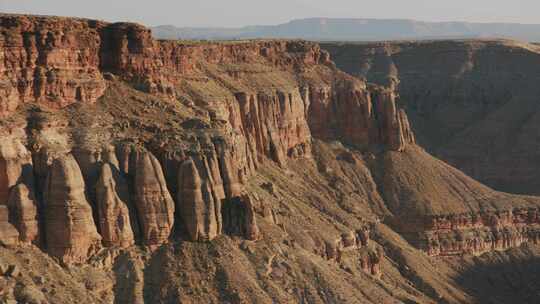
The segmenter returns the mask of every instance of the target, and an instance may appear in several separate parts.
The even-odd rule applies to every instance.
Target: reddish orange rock
[[[7,206],[0,205],[0,244],[11,246],[9,245],[17,245],[19,242],[19,234],[17,230],[9,221],[9,211]]]
[[[292,155],[298,156],[311,154],[310,147],[311,134],[306,119],[307,105],[301,95],[300,90],[296,89],[289,92],[278,91],[270,93],[238,93],[235,98],[238,100],[241,125],[241,130],[248,141],[252,154],[260,157],[268,157],[284,167],[287,156]]]
[[[19,232],[21,242],[32,243],[39,245],[40,243],[39,220],[37,204],[32,190],[28,188],[25,184],[21,183],[12,188],[8,202],[8,206],[10,210],[10,220],[15,226]]]
[[[173,228],[175,207],[174,202],[168,190],[161,166],[159,162],[154,155],[147,151],[135,152],[135,166],[129,170],[133,169],[134,179],[134,200],[141,228],[142,240],[144,244],[153,247],[165,243],[168,239]]]
[[[86,198],[84,181],[79,167],[73,156],[69,154],[53,160],[48,173],[44,196],[45,208],[45,231],[47,251],[52,255],[67,263],[78,262],[83,262],[100,247],[101,238],[97,231],[92,215],[92,209]]]
[[[22,182],[33,183],[32,165],[32,159],[30,154],[24,145],[17,139],[10,137],[2,139],[2,143],[0,146],[0,205],[6,205],[9,197],[10,189],[18,183]]]
[[[311,101],[309,109],[308,121],[313,135],[323,139],[339,139],[346,143],[360,148],[364,148],[370,145],[383,145],[387,150],[396,151],[403,151],[407,144],[415,144],[415,139],[405,112],[399,109],[396,104],[396,96],[392,91],[384,89],[368,89],[364,83],[353,79],[339,83],[335,88],[323,87],[315,87],[310,90]]]
[[[96,185],[96,203],[98,211],[98,219],[100,232],[105,246],[113,246],[128,247],[134,244],[134,234],[131,225],[130,214],[127,203],[129,199],[129,195],[126,181],[121,177],[117,168],[106,163],[102,166],[100,176]]]
[[[3,83],[0,87],[0,115],[7,115],[16,108],[19,104],[27,102],[37,102],[57,108],[76,102],[93,102],[100,97],[105,89],[105,83],[99,70],[100,61],[99,57],[100,37],[96,27],[100,24],[94,21],[78,19],[17,16],[3,15],[0,19],[0,48],[10,51],[3,53],[3,58],[0,62],[0,71],[4,75]]]
[[[179,180],[178,189],[178,210],[182,220],[188,232],[190,240],[194,241],[211,240],[221,233],[221,199],[216,197],[216,193],[212,193],[208,180],[202,181],[195,163],[193,160],[187,160],[180,167],[178,176]]]

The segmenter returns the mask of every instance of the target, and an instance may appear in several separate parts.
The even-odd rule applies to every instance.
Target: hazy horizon
[[[172,25],[182,27],[237,27],[253,25],[272,25],[284,23],[294,19],[315,18],[359,18],[382,19],[404,19],[431,22],[468,22],[540,24],[540,17],[537,13],[540,9],[540,2],[529,0],[517,0],[512,2],[496,0],[479,0],[475,1],[457,0],[445,3],[437,3],[427,0],[413,0],[406,2],[394,0],[390,1],[336,0],[331,2],[319,0],[277,0],[270,2],[259,2],[244,0],[232,0],[225,2],[206,2],[189,0],[182,3],[172,3],[163,0],[147,1],[137,1],[120,0],[112,1],[96,0],[91,2],[83,1],[53,0],[44,1],[32,0],[1,0],[0,11],[7,13],[16,13],[81,17],[111,21],[130,21],[142,23],[149,26],[164,25]]]

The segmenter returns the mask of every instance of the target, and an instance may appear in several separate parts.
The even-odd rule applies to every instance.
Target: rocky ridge
[[[487,39],[483,40],[462,40],[375,42],[362,44],[347,43],[322,44],[323,49],[329,51],[338,67],[348,73],[386,87],[393,88],[400,97],[398,103],[407,113],[420,144],[434,155],[483,183],[500,191],[530,195],[539,195],[538,172],[534,169],[538,163],[538,146],[536,142],[538,124],[538,107],[536,97],[539,93],[536,83],[540,73],[540,58],[538,45],[516,41]]]
[[[39,257],[35,261],[49,266],[48,259],[21,243],[32,243],[69,267],[72,277],[79,279],[78,273],[95,273],[98,282],[112,282],[116,288],[101,286],[88,278],[85,295],[100,303],[111,298],[141,303],[182,299],[188,302],[354,302],[378,303],[399,300],[432,303],[445,296],[452,303],[466,302],[467,296],[450,279],[455,271],[436,260],[431,267],[399,262],[414,256],[423,261],[428,257],[485,252],[534,245],[537,220],[523,220],[516,210],[538,210],[539,198],[516,196],[491,190],[429,155],[415,144],[416,140],[395,88],[369,84],[339,71],[318,44],[302,41],[175,42],[153,40],[148,29],[129,23],[112,24],[84,19],[1,15],[3,69],[2,80],[7,97],[1,99],[2,109],[0,157],[0,235],[2,255],[15,263],[30,264],[11,253],[11,247]],[[28,272],[18,277],[0,280],[0,284],[34,284]],[[444,270],[443,281],[429,281],[424,266]],[[466,214],[491,214],[480,222],[466,219]],[[54,82],[42,77],[39,71],[55,74]],[[460,214],[455,225],[445,222]],[[471,234],[483,243],[476,248]],[[51,292],[48,299],[62,302]],[[57,55],[72,50],[69,56]]]
[[[285,168],[289,158],[311,157],[311,136],[342,138],[357,146],[381,145],[385,149],[400,151],[414,141],[405,115],[397,109],[391,92],[370,93],[366,85],[334,70],[327,54],[314,45],[304,42],[272,41],[207,45],[186,45],[175,42],[154,40],[147,28],[133,24],[110,24],[88,20],[3,15],[2,19],[3,81],[6,94],[2,115],[8,119],[19,108],[32,104],[56,110],[74,103],[94,104],[106,91],[109,82],[119,78],[146,93],[173,100],[181,97],[177,87],[192,76],[202,84],[212,65],[267,65],[286,73],[302,73],[323,66],[325,78],[336,72],[339,80],[336,84],[307,79],[295,87],[270,91],[265,89],[235,92],[220,112],[210,112],[210,119],[226,125],[215,131],[222,134],[212,138],[200,136],[171,143],[164,142],[152,153],[147,149],[109,141],[96,146],[68,142],[85,140],[56,133],[62,143],[38,141],[52,133],[61,131],[68,126],[59,121],[30,121],[34,135],[28,139],[22,129],[11,129],[2,149],[4,204],[9,206],[22,240],[39,242],[39,234],[48,252],[66,262],[82,262],[102,245],[128,247],[136,243],[155,248],[169,240],[176,221],[184,224],[186,239],[194,241],[211,240],[225,232],[256,240],[259,236],[252,199],[242,190],[246,180],[266,158]],[[187,144],[200,147],[174,151],[166,145]],[[242,71],[227,72],[227,78],[241,79]],[[318,127],[322,121],[333,121],[334,126],[324,129]],[[29,141],[36,141],[29,151],[23,144]],[[343,123],[357,119],[366,122],[361,124]],[[42,192],[36,200],[30,193]],[[357,111],[348,112],[348,103]],[[339,108],[335,114],[329,108]]]

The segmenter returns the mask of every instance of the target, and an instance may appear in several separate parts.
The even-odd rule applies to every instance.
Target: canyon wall
[[[460,41],[379,42],[361,44],[322,44],[323,49],[328,50],[339,68],[353,75],[395,90],[399,97],[398,103],[405,109],[411,121],[419,143],[431,153],[463,171],[472,177],[498,190],[514,193],[538,195],[540,177],[536,168],[539,163],[537,136],[537,130],[539,125],[537,96],[540,92],[536,84],[540,74],[540,53],[537,45],[505,40],[464,40]]]
[[[469,227],[438,229],[425,224],[434,216],[449,216],[452,212],[477,214],[487,205],[494,206],[494,212],[507,212],[518,206],[537,206],[537,199],[521,200],[501,195],[469,179],[453,168],[444,167],[416,146],[416,138],[406,113],[401,107],[404,99],[398,85],[395,67],[388,65],[389,82],[375,85],[341,72],[317,44],[301,41],[248,41],[213,43],[188,43],[154,40],[149,30],[137,24],[99,22],[93,20],[3,15],[1,19],[3,68],[2,81],[6,94],[1,98],[3,143],[0,152],[0,206],[4,204],[6,243],[34,243],[65,262],[80,262],[104,247],[129,247],[135,244],[154,249],[173,239],[205,242],[224,234],[255,240],[263,237],[256,218],[266,216],[267,210],[259,208],[245,185],[269,161],[287,172],[290,161],[313,158],[312,139],[342,142],[367,158],[364,169],[372,172],[387,209],[382,216],[403,234],[418,233],[423,236],[410,239],[431,254],[443,255],[449,252],[480,252],[486,248],[496,249],[519,245],[525,239],[534,241],[535,221],[503,226],[487,224],[471,232]],[[343,246],[330,243],[320,256],[335,258]],[[366,265],[376,265],[382,254],[367,254]],[[453,194],[457,183],[469,186],[458,195]],[[494,241],[501,238],[511,239],[502,245]],[[459,233],[483,236],[462,238]],[[442,238],[451,238],[451,246],[443,242]],[[503,233],[506,226],[514,232]]]
[[[285,169],[289,159],[312,158],[312,136],[329,140],[338,139],[359,148],[379,147],[385,150],[402,151],[415,142],[406,115],[398,109],[392,92],[368,86],[364,83],[336,70],[327,53],[314,44],[300,41],[262,41],[189,44],[154,40],[149,30],[137,24],[121,23],[112,24],[82,19],[2,15],[0,49],[3,94],[0,101],[0,114],[6,121],[0,155],[0,205],[4,206],[3,219],[5,243],[27,242],[36,244],[66,263],[82,262],[103,247],[128,247],[138,243],[153,249],[173,238],[207,242],[222,234],[237,235],[253,241],[260,238],[255,205],[245,187],[247,179],[254,174],[262,163],[269,160]],[[92,129],[104,121],[84,122],[85,114],[78,114],[77,107],[110,107],[127,96],[111,98],[119,87],[134,87],[133,95],[161,99],[193,114],[175,114],[182,119],[180,128],[169,132],[166,138],[159,137],[165,127],[146,128],[143,117],[158,101],[150,100],[139,109],[127,104],[120,112],[109,112],[119,120]],[[124,120],[118,117],[127,110],[140,111]],[[171,123],[157,116],[148,123]],[[331,259],[340,250],[327,248]],[[366,265],[375,263],[368,259]],[[68,118],[74,113],[80,116]]]
[[[314,43],[302,41],[158,41],[141,25],[65,18],[0,15],[1,64],[0,175],[0,302],[11,292],[21,302],[27,287],[38,286],[51,303],[63,303],[88,294],[89,302],[104,303],[128,300],[138,302],[263,302],[470,303],[470,298],[455,282],[463,263],[489,258],[510,257],[518,253],[533,256],[538,249],[540,198],[497,192],[427,153],[420,146],[436,129],[421,128],[400,88],[397,65],[388,64],[385,73],[375,74],[388,81],[373,84],[339,71],[327,52]],[[61,285],[75,278],[82,284]],[[387,61],[377,59],[369,63],[376,66]],[[71,266],[61,268],[51,258]]]

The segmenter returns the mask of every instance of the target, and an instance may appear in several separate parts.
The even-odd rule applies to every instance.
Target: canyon
[[[0,290],[0,299],[9,303],[68,303],[85,299],[91,303],[401,303],[477,303],[493,286],[466,289],[466,274],[480,266],[477,276],[491,276],[490,265],[498,266],[499,259],[518,264],[533,261],[540,255],[540,196],[511,194],[494,190],[426,152],[437,146],[429,137],[438,129],[423,127],[410,103],[421,101],[402,92],[396,76],[365,80],[354,69],[356,64],[346,67],[339,51],[362,46],[343,47],[296,40],[257,40],[212,42],[155,40],[147,27],[131,23],[112,23],[76,18],[0,15]],[[534,285],[520,296],[534,297]]]
[[[330,52],[338,67],[348,73],[386,87],[394,88],[402,106],[408,115],[419,143],[434,155],[463,171],[470,176],[498,190],[529,195],[538,195],[538,176],[535,167],[538,162],[536,142],[537,108],[535,97],[539,93],[535,83],[539,73],[537,45],[507,40],[454,40],[456,41],[387,42],[359,44],[323,44],[323,48]]]

